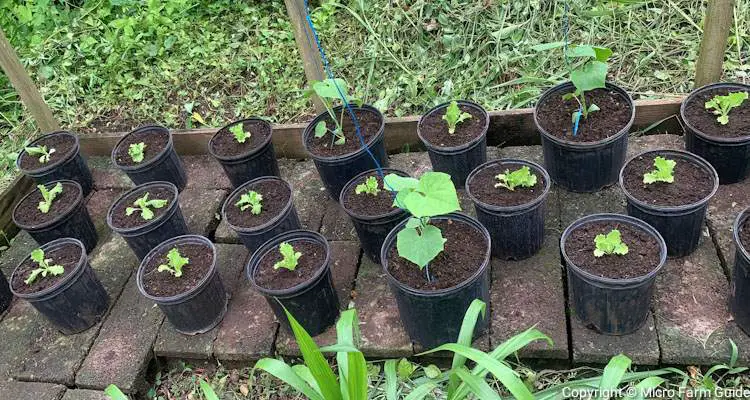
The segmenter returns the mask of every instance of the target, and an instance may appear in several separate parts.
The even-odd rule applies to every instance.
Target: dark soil
[[[143,131],[133,132],[127,135],[116,149],[115,157],[117,165],[124,166],[136,166],[145,164],[149,161],[157,156],[167,145],[169,141],[169,134],[161,130],[145,130]],[[142,142],[146,144],[144,151],[144,158],[142,162],[138,163],[134,162],[129,154],[129,145]]]
[[[41,192],[36,188],[20,205],[15,214],[16,221],[26,226],[38,226],[46,223],[61,215],[68,213],[73,209],[80,194],[80,190],[74,185],[63,182],[63,190],[53,201],[48,213],[44,214],[38,209],[38,205],[43,199]],[[48,190],[55,186],[48,185]]]
[[[269,125],[259,121],[253,120],[243,122],[244,131],[252,135],[243,143],[239,143],[235,138],[233,133],[226,127],[219,130],[211,142],[213,152],[219,156],[228,157],[243,155],[249,153],[261,145],[272,132]]]
[[[288,289],[294,287],[311,279],[324,264],[326,255],[326,249],[324,245],[318,242],[303,239],[288,242],[293,246],[294,250],[302,253],[297,266],[293,272],[285,268],[274,269],[273,266],[283,259],[277,247],[269,251],[262,257],[256,270],[254,278],[257,285],[263,288],[274,290]]]
[[[333,144],[332,135],[330,132],[321,138],[317,138],[311,133],[307,139],[307,146],[309,151],[317,156],[328,157],[344,155],[358,151],[361,147],[360,141],[357,137],[355,127],[349,114],[348,111],[344,111],[343,126],[343,131],[347,141],[341,145],[337,145]],[[360,126],[360,132],[363,136],[368,146],[378,133],[381,126],[382,121],[379,115],[374,112],[364,109],[355,109],[354,112]],[[335,124],[328,115],[325,120],[328,127],[335,128]]]
[[[177,246],[180,255],[189,259],[189,263],[182,268],[183,275],[177,279],[169,271],[158,272],[159,265],[168,264],[167,254],[173,247],[165,248],[161,254],[151,259],[149,263],[145,266],[144,273],[142,277],[142,283],[145,290],[149,295],[157,297],[169,297],[184,293],[197,286],[204,277],[209,273],[213,260],[212,252],[209,246],[202,244],[182,244]]]
[[[394,210],[393,204],[394,200],[393,193],[385,189],[383,183],[383,179],[374,171],[371,175],[364,176],[357,180],[343,196],[343,204],[345,208],[354,214],[368,216],[380,216],[388,214]],[[374,176],[378,182],[378,187],[380,190],[377,195],[372,195],[367,193],[355,194],[356,186],[365,182],[370,176]],[[386,176],[389,172],[385,172]]]
[[[65,159],[74,149],[75,143],[75,139],[68,135],[54,135],[43,138],[32,146],[46,146],[48,151],[54,148],[55,152],[51,154],[49,162],[45,163],[39,163],[39,155],[33,156],[24,151],[21,152],[20,168],[26,171],[35,171],[52,165]]]
[[[729,113],[729,122],[725,125],[721,125],[717,120],[717,115],[713,114],[713,110],[706,110],[705,103],[718,95],[726,95],[732,92],[742,91],[738,88],[719,88],[701,92],[695,96],[686,104],[685,111],[685,117],[693,127],[708,136],[733,138],[750,136],[750,99],[744,101],[741,106],[732,109]]]
[[[620,93],[607,89],[597,89],[585,93],[587,105],[594,104],[600,107],[600,110],[589,114],[588,118],[580,118],[577,135],[573,136],[572,114],[580,107],[575,99],[563,100],[562,96],[568,92],[560,91],[546,98],[544,102],[537,105],[537,112],[539,123],[548,133],[565,140],[575,142],[593,142],[602,140],[615,135],[628,125],[631,115],[631,104]]]
[[[643,276],[654,270],[660,263],[660,249],[659,242],[650,234],[629,224],[613,221],[603,221],[587,223],[574,230],[567,239],[565,243],[565,250],[571,262],[580,268],[600,277],[615,279],[628,279]],[[621,233],[622,242],[628,246],[628,253],[624,255],[605,255],[601,257],[594,257],[595,243],[595,237],[599,234],[606,234],[617,228]]]
[[[652,154],[647,157],[639,157],[634,159],[626,165],[623,177],[623,182],[626,190],[637,199],[652,205],[667,206],[689,205],[698,202],[710,194],[714,186],[713,177],[710,173],[700,166],[680,158],[673,158],[677,163],[674,169],[674,175],[675,179],[673,183],[657,182],[649,184],[643,184],[643,174],[655,170],[653,159],[657,156]],[[664,158],[670,159],[668,155]]]
[[[507,170],[514,171],[522,167],[521,165],[514,163],[508,163],[506,164],[494,164],[483,169],[476,174],[469,183],[469,190],[477,199],[487,204],[498,206],[515,206],[529,203],[543,194],[546,183],[542,174],[530,167],[532,174],[536,175],[537,179],[537,183],[532,187],[517,187],[512,191],[503,187],[495,187],[495,184],[499,182],[495,177],[503,173]]]
[[[141,190],[133,193],[125,198],[113,209],[112,216],[112,225],[118,228],[125,229],[143,226],[155,221],[160,217],[167,212],[171,204],[175,201],[173,192],[168,189],[161,187],[152,187],[145,190]],[[158,209],[152,207],[151,209],[154,213],[154,217],[148,221],[143,219],[139,210],[128,216],[126,214],[126,209],[130,207],[135,207],[133,204],[136,200],[143,196],[147,191],[149,194],[148,200],[168,200],[168,203],[163,207]]]
[[[283,182],[276,180],[268,180],[259,182],[251,185],[228,200],[225,210],[227,221],[231,224],[238,227],[249,228],[260,226],[272,220],[281,214],[288,202],[291,195],[291,191]],[[262,206],[261,213],[257,215],[253,214],[249,208],[242,212],[239,207],[235,205],[242,195],[247,193],[252,190],[259,193],[262,197],[261,204]]]
[[[447,107],[436,110],[424,118],[419,125],[419,129],[421,134],[424,139],[434,146],[443,147],[453,147],[462,145],[470,142],[484,133],[484,129],[486,122],[486,118],[485,114],[473,107],[463,105],[459,103],[459,109],[472,115],[472,118],[467,119],[457,125],[454,134],[450,134],[448,130],[448,125],[446,121],[442,119],[446,111]]]
[[[45,278],[40,274],[31,285],[26,285],[24,281],[27,279],[32,271],[38,268],[38,264],[29,258],[24,261],[18,268],[13,275],[12,286],[15,291],[21,293],[35,293],[54,286],[59,282],[65,279],[74,270],[81,258],[82,254],[82,249],[78,246],[71,244],[66,244],[55,249],[45,252],[45,258],[53,260],[49,265],[62,265],[64,268],[64,273],[60,275],[56,276],[49,274]]]
[[[750,218],[747,218],[740,228],[739,237],[740,241],[742,245],[746,251],[750,251]]]
[[[488,245],[482,233],[467,223],[453,220],[439,220],[432,223],[441,229],[443,236],[447,241],[444,249],[432,262],[429,266],[429,270],[432,281],[428,283],[425,270],[420,270],[418,266],[399,256],[395,242],[388,255],[388,269],[392,276],[400,282],[412,288],[423,290],[437,290],[454,287],[469,279],[483,264]]]

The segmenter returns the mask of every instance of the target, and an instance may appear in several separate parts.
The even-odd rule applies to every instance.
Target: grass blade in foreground
[[[302,393],[310,400],[326,400],[323,396],[312,388],[303,378],[296,374],[292,368],[282,361],[269,358],[265,358],[258,361],[255,367],[270,374],[286,383],[296,390]]]
[[[127,396],[115,385],[114,384],[110,384],[105,390],[105,394],[112,400],[129,400]]]
[[[489,385],[485,380],[476,376],[471,374],[468,369],[462,366],[456,369],[454,372],[462,381],[466,383],[472,392],[481,400],[501,400],[501,398]]]
[[[203,393],[206,400],[219,400],[219,399],[212,387],[205,381],[201,379],[199,382],[200,387]]]
[[[398,388],[398,379],[396,369],[397,361],[392,359],[386,361],[384,367],[385,384],[385,388],[386,400],[397,400]]]
[[[474,331],[480,315],[484,318],[486,315],[486,304],[479,299],[475,299],[466,311],[458,337],[457,343],[466,346],[471,346],[473,341]],[[448,397],[451,398],[458,387],[459,382],[458,377],[454,374],[450,374],[448,389]],[[464,366],[467,359],[458,353],[454,353],[451,367],[454,369]]]
[[[613,391],[618,388],[625,374],[631,365],[631,359],[621,353],[611,359],[605,368],[599,386],[600,398],[607,398],[612,397]]]

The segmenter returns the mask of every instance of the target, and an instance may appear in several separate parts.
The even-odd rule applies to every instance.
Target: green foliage
[[[229,128],[230,132],[234,135],[235,140],[239,143],[245,143],[247,139],[251,137],[251,133],[244,130],[244,123],[237,123]]]
[[[415,365],[405,358],[398,360],[397,369],[398,378],[402,380],[406,380],[410,378],[416,369]]]
[[[326,109],[329,116],[336,126],[332,128],[328,126],[325,120],[318,122],[314,129],[314,134],[316,138],[321,138],[330,132],[332,136],[332,145],[342,145],[346,142],[346,138],[343,132],[343,121],[344,115],[348,112],[346,108],[342,106],[339,117],[334,113],[335,102],[339,102],[343,106],[344,101],[361,106],[361,100],[351,98],[348,93],[349,91],[349,86],[347,82],[340,78],[333,79],[326,79],[322,81],[311,81],[311,88],[305,92],[306,97],[316,95]]]
[[[209,384],[204,380],[201,379],[199,382],[199,385],[203,394],[205,398],[205,400],[219,400],[219,398],[213,389],[210,384]]]
[[[471,114],[461,111],[456,101],[451,101],[449,105],[446,110],[446,113],[441,117],[448,123],[449,134],[454,134],[458,124],[468,119],[473,118]]]
[[[371,176],[366,179],[365,182],[356,186],[355,190],[355,194],[363,194],[361,193],[369,194],[375,196],[380,192],[378,185],[377,177]]]
[[[48,213],[51,207],[53,202],[57,196],[63,192],[63,186],[59,181],[52,189],[48,190],[45,185],[38,185],[37,188],[41,193],[44,201],[40,201],[38,205],[38,209],[44,214]]]
[[[251,209],[251,213],[255,215],[259,215],[262,210],[262,204],[263,196],[255,191],[250,191],[241,195],[239,200],[235,204],[235,206],[239,207],[242,212],[249,208]]]
[[[667,159],[657,155],[654,160],[654,165],[656,169],[650,172],[644,173],[643,178],[643,184],[651,184],[656,182],[673,183],[674,181],[674,168],[676,165],[676,161]]]
[[[567,56],[574,58],[582,59],[582,63],[570,73],[570,78],[576,89],[575,91],[564,95],[564,99],[574,99],[580,104],[580,110],[573,113],[572,116],[573,123],[581,117],[587,118],[589,113],[600,110],[596,104],[587,105],[585,97],[585,92],[601,88],[605,88],[606,79],[608,68],[607,61],[613,54],[612,50],[602,47],[580,45],[572,48]]]
[[[129,145],[128,152],[133,162],[137,163],[141,163],[144,159],[144,152],[147,145],[143,142],[138,143],[134,143]]]
[[[53,260],[49,258],[45,258],[45,252],[39,248],[31,251],[31,259],[38,264],[38,268],[32,270],[28,277],[24,282],[27,285],[31,285],[41,273],[42,278],[47,277],[48,274],[52,276],[58,276],[64,273],[64,267],[61,265],[53,265]]]
[[[507,170],[502,174],[497,175],[496,178],[500,182],[495,184],[495,188],[503,187],[513,192],[516,187],[533,187],[537,182],[537,176],[533,174],[528,166],[524,166],[512,172]]]
[[[129,400],[127,396],[115,385],[111,384],[105,388],[105,393],[109,398],[111,400]]]
[[[748,92],[733,92],[723,96],[719,95],[715,96],[710,100],[705,103],[705,108],[708,110],[713,109],[713,114],[718,115],[717,120],[720,124],[725,125],[729,123],[729,114],[732,109],[741,106],[744,101],[748,99]]]
[[[43,164],[48,163],[52,154],[57,151],[53,148],[48,149],[47,147],[42,145],[42,146],[25,147],[24,150],[29,154],[33,156],[39,156],[38,161]]]
[[[160,209],[168,204],[168,200],[156,199],[148,200],[149,192],[146,192],[143,196],[137,199],[133,204],[134,207],[130,207],[126,208],[126,215],[129,216],[135,212],[140,210],[141,218],[147,221],[153,219],[155,214],[150,208]]]
[[[171,273],[174,277],[178,278],[183,275],[183,267],[189,263],[189,258],[183,257],[177,248],[173,248],[168,252],[167,257],[168,263],[159,265],[157,271],[160,272],[167,272]]]
[[[601,257],[605,255],[623,255],[627,254],[629,250],[627,245],[622,242],[620,230],[614,229],[605,235],[603,234],[598,234],[595,238],[596,249],[594,251],[594,255],[597,257]]]
[[[295,251],[292,245],[286,242],[282,242],[279,247],[280,254],[283,256],[282,260],[274,264],[274,269],[284,268],[290,271],[294,271],[297,267],[299,258],[303,255],[301,254],[303,253]]]

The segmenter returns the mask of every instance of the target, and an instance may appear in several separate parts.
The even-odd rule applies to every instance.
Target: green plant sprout
[[[241,122],[237,124],[232,126],[228,129],[234,136],[235,140],[239,143],[245,143],[247,139],[251,137],[251,133],[244,130],[244,126]]]
[[[38,248],[31,252],[31,259],[38,264],[38,268],[32,270],[28,277],[24,282],[27,285],[31,285],[41,273],[42,278],[47,277],[47,275],[58,276],[64,273],[64,267],[61,265],[52,265],[53,260],[49,258],[45,258],[45,254],[43,250]]]
[[[249,191],[248,193],[242,194],[239,200],[235,204],[235,206],[239,207],[241,211],[245,211],[246,209],[251,208],[252,214],[257,215],[261,214],[262,208],[262,204],[263,196],[255,191]]]
[[[650,172],[644,173],[643,178],[643,184],[651,184],[656,182],[673,183],[674,181],[674,168],[676,165],[676,161],[667,159],[657,155],[654,160],[654,165],[656,169]]]
[[[130,207],[126,208],[126,215],[128,216],[132,215],[136,211],[140,210],[140,214],[143,219],[147,221],[153,219],[155,215],[151,208],[160,209],[167,205],[168,200],[156,199],[148,200],[149,194],[147,191],[142,197],[137,199],[133,204],[136,207]]]
[[[511,172],[507,169],[503,174],[500,174],[495,177],[500,182],[495,184],[495,188],[503,187],[511,191],[514,191],[516,187],[533,187],[537,182],[537,176],[531,173],[529,166],[524,166],[519,169]]]
[[[157,271],[162,272],[166,271],[170,273],[177,278],[181,277],[183,274],[182,268],[189,263],[189,258],[183,257],[179,252],[178,248],[173,248],[167,253],[168,264],[159,265]]]
[[[361,193],[369,194],[375,196],[380,192],[377,179],[373,176],[369,176],[365,182],[356,186],[355,190],[355,194],[363,194]]]
[[[302,254],[301,252],[296,252],[293,247],[293,246],[286,242],[282,242],[279,247],[279,251],[283,258],[282,260],[274,264],[273,268],[275,269],[284,268],[290,271],[294,271],[298,265],[298,261]]]
[[[144,152],[147,145],[143,142],[138,143],[130,144],[128,151],[128,153],[133,161],[133,162],[138,163],[142,162],[144,159]]]
[[[626,255],[629,250],[627,245],[622,242],[620,230],[614,229],[607,234],[598,234],[595,238],[595,242],[596,248],[594,252],[595,257],[601,257],[605,255]]]
[[[48,213],[52,205],[52,203],[57,196],[63,192],[63,186],[59,181],[52,189],[48,190],[45,185],[38,185],[37,188],[41,193],[44,201],[40,201],[38,205],[38,209],[44,214]]]
[[[719,95],[715,96],[710,100],[705,103],[706,110],[713,109],[713,114],[718,115],[717,120],[720,124],[725,125],[729,122],[729,112],[734,108],[738,107],[743,104],[744,101],[748,99],[748,92],[733,92],[723,96]]]
[[[472,118],[471,114],[461,111],[456,101],[451,101],[449,105],[446,110],[446,112],[441,118],[446,121],[448,125],[449,134],[454,134],[456,129],[457,125],[468,119]]]
[[[348,109],[342,106],[340,117],[334,111],[334,101],[339,100],[343,105],[345,101],[361,107],[362,101],[358,99],[349,98],[347,82],[337,77],[335,80],[328,79],[321,81],[311,81],[311,89],[305,90],[305,97],[309,97],[314,94],[321,100],[335,126],[336,127],[329,127],[325,120],[318,122],[314,128],[314,137],[321,138],[330,132],[332,137],[332,145],[342,145],[346,143],[346,138],[343,132],[343,118]]]
[[[431,217],[443,215],[461,210],[455,187],[449,174],[433,171],[424,173],[419,180],[409,177],[404,177],[394,174],[390,174],[385,177],[385,185],[387,190],[397,192],[394,205],[409,212],[412,216],[407,222],[405,227],[397,234],[397,249],[399,256],[417,265],[420,269],[425,271],[428,282],[432,280],[429,271],[428,264],[443,251],[446,240],[438,227],[429,224]]]
[[[613,53],[609,48],[581,45],[572,48],[568,56],[576,58],[581,58],[585,61],[578,68],[571,71],[570,78],[576,89],[574,92],[563,95],[563,100],[575,99],[578,103],[580,108],[572,114],[572,120],[574,124],[582,117],[587,118],[591,112],[599,111],[601,109],[595,104],[586,105],[585,92],[606,87],[606,79],[608,68],[606,61],[610,58]]]
[[[27,153],[33,156],[39,156],[38,161],[43,164],[45,164],[49,162],[52,154],[56,151],[53,147],[48,150],[47,146],[43,146],[38,146],[26,147],[24,148]]]

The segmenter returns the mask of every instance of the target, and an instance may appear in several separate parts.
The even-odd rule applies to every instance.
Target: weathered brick
[[[220,209],[227,194],[225,190],[195,189],[188,188],[181,192],[179,201],[182,212],[191,233],[205,236],[209,236],[216,228],[220,220]]]
[[[21,400],[59,400],[63,395],[66,389],[63,385],[43,383],[9,381],[4,382],[0,382],[0,398],[4,399]]]
[[[633,364],[640,365],[658,365],[660,356],[659,344],[653,316],[649,315],[648,319],[642,328],[632,334],[619,336],[603,335],[585,327],[581,321],[574,316],[570,317],[573,354],[573,362],[581,364],[607,364],[612,356],[623,353],[633,360]]]

